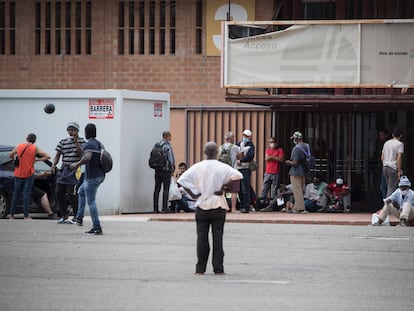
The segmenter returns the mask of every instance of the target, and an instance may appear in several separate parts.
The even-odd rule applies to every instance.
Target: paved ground
[[[181,310],[328,310],[412,310],[414,286],[414,228],[303,224],[269,223],[279,221],[298,222],[305,216],[308,222],[314,217],[331,217],[356,224],[351,215],[289,215],[290,221],[282,213],[253,213],[249,214],[228,214],[228,222],[225,227],[225,276],[215,276],[209,267],[206,276],[193,275],[195,260],[195,224],[191,220],[193,215],[181,214],[102,216],[104,236],[87,236],[82,233],[90,228],[90,220],[86,218],[84,227],[57,224],[50,220],[0,220],[0,310]],[[371,217],[358,215],[366,221]],[[174,221],[178,216],[181,221]]]

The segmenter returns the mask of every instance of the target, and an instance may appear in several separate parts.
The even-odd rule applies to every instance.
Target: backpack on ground
[[[106,173],[110,172],[111,171],[113,166],[113,162],[111,154],[107,151],[102,143],[98,141],[100,148],[100,150],[99,151],[95,150],[88,150],[94,153],[99,153],[100,166],[103,172]]]
[[[299,149],[305,154],[305,158],[302,163],[304,167],[305,171],[310,171],[315,169],[316,161],[315,157],[311,154],[309,146],[308,146],[307,150],[304,149],[298,146]]]
[[[157,170],[159,170],[163,169],[166,165],[166,161],[163,153],[162,146],[160,143],[156,143],[152,149],[150,153],[149,161],[148,161],[150,169],[151,168]]]
[[[218,158],[219,161],[229,165],[232,166],[231,155],[231,150],[234,145],[232,144],[230,144],[228,148],[221,148],[221,152]]]

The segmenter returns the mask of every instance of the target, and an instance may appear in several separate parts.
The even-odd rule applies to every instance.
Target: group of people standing
[[[90,123],[85,126],[85,139],[79,136],[79,124],[71,121],[67,126],[68,137],[60,140],[56,147],[56,154],[52,161],[51,173],[56,175],[56,187],[57,213],[60,218],[57,224],[71,223],[82,226],[86,203],[88,204],[92,222],[92,228],[84,233],[98,235],[103,234],[95,201],[98,188],[105,178],[105,174],[100,165],[100,155],[101,144],[96,138],[96,128],[95,124]],[[50,155],[36,146],[36,135],[32,133],[26,137],[26,142],[16,146],[8,156],[13,159],[19,157],[19,165],[14,168],[14,189],[11,209],[9,218],[14,218],[20,194],[23,190],[23,203],[24,219],[30,219],[29,208],[32,190],[39,191],[34,189],[35,169],[33,164],[37,161],[44,161],[50,159]],[[68,214],[68,204],[72,207],[75,216],[70,220]],[[49,216],[55,216],[49,208]],[[61,159],[61,165],[58,170],[57,166]],[[84,165],[84,172],[79,168]]]

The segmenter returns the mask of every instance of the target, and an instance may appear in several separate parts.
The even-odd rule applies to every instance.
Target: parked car
[[[13,160],[9,157],[9,153],[13,150],[14,146],[0,145],[0,218],[4,218],[9,214],[10,210],[14,187],[14,167]],[[48,161],[35,162],[35,172],[36,176],[34,185],[46,192],[48,196],[52,210],[56,212],[55,182],[56,180],[55,176],[51,171],[52,162]],[[31,200],[30,209],[30,214],[39,213],[46,213],[39,204]],[[23,212],[22,195],[21,193],[18,203],[16,214]],[[73,214],[71,207],[69,205],[69,213]]]

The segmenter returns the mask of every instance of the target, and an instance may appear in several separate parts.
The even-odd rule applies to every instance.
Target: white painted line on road
[[[150,217],[136,217],[130,216],[126,217],[114,216],[99,216],[100,220],[105,221],[111,221],[130,222],[146,222],[150,220],[152,218]]]
[[[355,239],[370,239],[381,240],[398,241],[409,241],[410,239],[410,237],[390,237],[372,236],[360,236],[358,237],[352,237]]]
[[[223,280],[218,282],[223,283],[249,284],[266,284],[281,285],[285,285],[290,283],[289,281],[285,281],[269,280]]]

